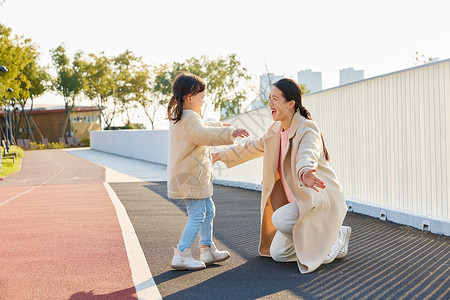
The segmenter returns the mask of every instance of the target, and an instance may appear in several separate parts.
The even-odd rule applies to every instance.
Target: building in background
[[[31,132],[28,134],[28,127],[25,116],[21,118],[19,130],[17,136],[14,136],[14,139],[30,139],[31,141],[40,142],[43,138],[47,138],[51,142],[58,142],[60,137],[63,137],[63,133],[66,116],[66,112],[64,106],[50,106],[40,105],[37,107],[33,108],[29,122]],[[82,139],[90,137],[90,131],[101,130],[101,126],[100,122],[101,112],[99,108],[95,106],[76,106],[70,114],[70,123],[72,136],[78,137]],[[0,110],[0,123],[5,125],[5,118],[4,110]],[[16,120],[19,120],[20,110],[16,110]],[[28,116],[30,108],[25,106],[25,111]],[[0,129],[3,135],[4,127],[1,125]],[[17,123],[13,121],[13,127]]]
[[[354,70],[354,68],[352,67],[350,68],[342,69],[338,72],[340,72],[340,78],[339,85],[343,85],[346,84],[360,80],[364,79],[364,70]]]
[[[314,72],[310,69],[305,69],[307,70],[302,70],[297,73],[298,77],[298,83],[303,84],[305,85],[307,89],[309,89],[311,94],[312,93],[317,92],[322,90],[322,72]]]
[[[273,73],[265,73],[267,74],[260,75],[260,79],[259,94],[251,103],[248,110],[252,110],[260,108],[264,106],[266,105],[261,101],[267,101],[269,96],[272,85],[272,84],[281,79],[284,78],[284,75],[276,75]]]

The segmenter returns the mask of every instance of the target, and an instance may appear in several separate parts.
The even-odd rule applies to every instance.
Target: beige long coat
[[[329,166],[324,156],[320,131],[314,122],[303,117],[299,113],[295,113],[291,124],[287,148],[283,163],[283,172],[296,200],[300,214],[299,218],[293,229],[293,239],[297,257],[298,266],[301,273],[309,273],[314,271],[322,264],[338,234],[347,210],[342,189],[337,180],[335,173]],[[259,251],[261,256],[270,256],[269,249],[276,231],[272,223],[272,215],[275,210],[288,202],[277,171],[279,161],[281,122],[274,122],[268,129],[262,137],[247,142],[224,150],[220,152],[221,161],[225,163],[228,167],[232,167],[263,155],[263,175],[261,205],[261,229]],[[299,178],[299,174],[305,168],[313,168],[317,169],[316,175],[325,182],[326,188],[317,192],[303,185]]]

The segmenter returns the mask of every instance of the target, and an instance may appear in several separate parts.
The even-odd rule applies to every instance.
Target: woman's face
[[[292,100],[288,101],[282,96],[282,91],[275,86],[273,86],[270,93],[269,98],[269,102],[268,104],[271,111],[271,114],[274,121],[278,121],[289,120],[292,116],[294,109],[295,102]]]

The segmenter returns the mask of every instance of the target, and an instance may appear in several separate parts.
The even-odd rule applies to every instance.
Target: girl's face
[[[200,113],[202,105],[204,104],[204,99],[206,90],[203,91],[195,95],[188,96],[189,100],[190,99],[189,103],[190,109],[191,109],[197,113]]]
[[[288,120],[292,117],[294,110],[295,102],[294,100],[288,101],[282,96],[282,91],[275,86],[273,86],[270,93],[269,97],[269,101],[268,105],[271,111],[271,114],[274,121],[279,121]]]

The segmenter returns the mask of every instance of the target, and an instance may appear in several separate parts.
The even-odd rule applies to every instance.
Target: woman
[[[344,257],[347,253],[351,231],[350,227],[342,226],[347,210],[342,189],[337,180],[335,173],[328,165],[329,156],[319,129],[313,121],[310,114],[302,104],[300,87],[294,80],[284,78],[273,84],[269,98],[269,106],[274,122],[261,137],[213,154],[213,162],[221,159],[229,168],[264,155],[261,207],[261,227],[259,251],[260,255],[272,257],[276,262],[288,262],[297,261],[300,273],[310,273],[317,269],[321,264],[330,263],[336,258]]]

